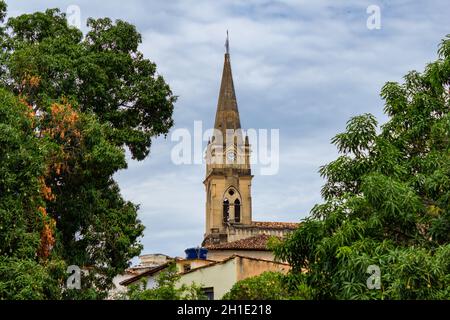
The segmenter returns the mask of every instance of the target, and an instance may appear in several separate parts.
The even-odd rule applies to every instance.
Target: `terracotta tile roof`
[[[187,274],[188,273],[192,273],[202,269],[208,268],[217,265],[224,264],[231,260],[238,258],[256,261],[266,262],[280,265],[289,266],[290,268],[290,265],[284,262],[277,261],[258,258],[239,255],[235,254],[225,259],[220,261],[216,261],[212,263],[195,268],[185,272],[182,272],[181,275]]]
[[[218,244],[214,244],[207,241],[204,246],[209,250],[268,250],[267,246],[268,240],[273,236],[263,234],[262,235],[258,235],[243,239],[231,242]]]
[[[298,228],[300,224],[299,223],[281,222],[257,222],[255,221],[251,224],[253,225],[260,228],[280,229],[291,229],[293,230]]]

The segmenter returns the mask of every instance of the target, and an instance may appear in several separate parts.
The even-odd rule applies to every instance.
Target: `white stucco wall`
[[[180,279],[177,284],[177,288],[184,284],[188,285],[195,283],[203,288],[214,287],[214,300],[221,299],[224,294],[228,292],[237,281],[237,273],[236,260],[232,259],[224,263],[217,264],[206,268],[201,268],[189,273],[182,274]]]
[[[146,277],[146,289],[153,289],[157,287],[157,283],[156,279],[157,275],[154,275]]]
[[[207,265],[213,262],[214,261],[199,259],[192,259],[186,260],[188,259],[184,259],[182,260],[178,260],[176,261],[177,269],[180,273],[183,273],[184,271],[184,265],[189,265],[191,269],[195,269],[202,266]]]

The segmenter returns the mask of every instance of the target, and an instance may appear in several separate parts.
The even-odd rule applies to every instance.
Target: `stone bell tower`
[[[252,177],[250,163],[250,148],[248,136],[244,136],[242,132],[238,108],[233,81],[230,59],[228,33],[227,31],[226,51],[214,127],[214,133],[209,142],[206,151],[206,177],[204,181],[206,192],[206,228],[205,237],[214,237],[217,242],[227,242],[230,228],[252,224],[252,208],[251,187]]]

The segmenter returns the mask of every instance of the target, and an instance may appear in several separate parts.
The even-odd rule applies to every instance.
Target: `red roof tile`
[[[257,261],[273,263],[273,264],[277,264],[281,265],[290,266],[289,264],[283,262],[277,261],[258,258],[239,255],[237,254],[233,254],[233,255],[225,259],[220,261],[216,261],[212,263],[194,268],[188,271],[180,273],[183,275],[188,273],[192,273],[198,271],[198,270],[208,268],[219,264],[223,264],[226,263],[231,260],[238,258]]]
[[[231,242],[218,244],[206,243],[205,247],[210,250],[268,250],[267,246],[268,240],[273,236],[263,234],[262,235],[258,235],[243,239]]]

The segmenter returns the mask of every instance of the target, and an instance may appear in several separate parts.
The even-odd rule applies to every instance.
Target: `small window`
[[[229,193],[230,196],[233,196],[235,193],[233,189],[230,189],[228,193]]]
[[[183,267],[183,271],[186,272],[190,271],[191,269],[191,265],[189,264],[184,264]]]
[[[210,287],[206,288],[202,288],[203,294],[206,296],[207,300],[214,300],[214,289],[213,287]]]

